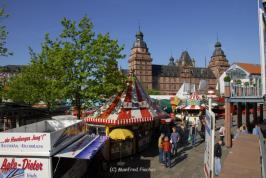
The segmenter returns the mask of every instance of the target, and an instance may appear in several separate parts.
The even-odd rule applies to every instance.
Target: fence
[[[234,83],[232,83],[231,86],[231,97],[235,97],[252,96],[262,96],[262,91],[261,87],[254,86],[250,85],[252,86],[245,86]]]
[[[260,154],[261,166],[262,178],[266,178],[265,174],[266,172],[266,156],[265,147],[265,143],[263,135],[261,131],[260,130],[259,136],[259,140]]]

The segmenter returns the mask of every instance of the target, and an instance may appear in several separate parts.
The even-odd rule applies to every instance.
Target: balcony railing
[[[250,85],[246,86],[240,85],[239,84],[231,83],[231,97],[257,97],[262,96],[262,90],[261,86],[251,86],[253,85],[249,86]]]

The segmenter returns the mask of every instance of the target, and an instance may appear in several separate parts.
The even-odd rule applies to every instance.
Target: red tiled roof
[[[240,63],[236,63],[237,65],[245,70],[249,73],[252,74],[256,74],[260,75],[261,73],[261,66],[257,64]]]

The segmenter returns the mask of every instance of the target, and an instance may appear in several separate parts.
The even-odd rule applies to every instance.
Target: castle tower
[[[211,58],[208,68],[210,68],[214,74],[216,78],[219,78],[223,72],[227,70],[229,67],[230,66],[227,59],[226,58],[226,54],[225,56],[224,52],[221,48],[222,45],[221,44],[218,40],[215,45],[215,49]]]
[[[133,71],[135,75],[142,83],[143,87],[147,90],[152,89],[152,59],[145,42],[143,39],[143,33],[139,30],[136,34],[136,39],[131,50],[131,53],[128,61],[129,65],[129,70]]]
[[[191,68],[195,67],[194,66],[193,61],[190,56],[188,52],[189,51],[183,51],[181,55],[179,60],[176,61],[176,65],[180,68],[180,76],[186,78],[192,77],[191,76]]]

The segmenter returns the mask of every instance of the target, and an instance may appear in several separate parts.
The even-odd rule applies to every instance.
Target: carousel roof
[[[139,123],[147,122],[151,122],[156,119],[167,117],[166,113],[160,109],[160,107],[153,103],[148,94],[146,93],[141,84],[135,77],[131,77],[127,83],[127,86],[125,90],[115,96],[111,97],[109,101],[103,106],[96,111],[93,116],[90,116],[84,119],[88,123],[94,124],[115,125],[131,125]]]

